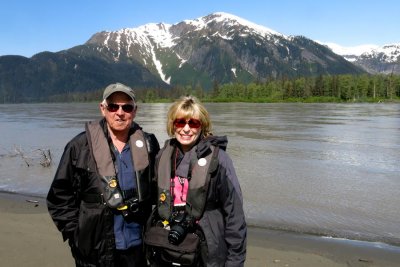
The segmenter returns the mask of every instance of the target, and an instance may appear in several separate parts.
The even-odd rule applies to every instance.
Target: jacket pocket
[[[104,242],[105,228],[106,218],[104,206],[98,203],[91,203],[81,202],[80,212],[79,217],[79,226],[77,230],[77,240],[76,244],[83,257],[93,258],[97,258],[98,252],[102,245],[102,242]]]
[[[224,221],[221,213],[217,210],[212,210],[204,213],[203,217],[200,221],[200,225],[206,239],[208,254],[207,259],[209,263],[223,263],[226,259],[227,252],[227,248],[226,244],[224,240]]]

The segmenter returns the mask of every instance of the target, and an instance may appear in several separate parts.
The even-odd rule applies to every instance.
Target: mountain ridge
[[[316,57],[316,51],[325,49],[317,43],[303,36],[286,36],[268,28],[248,21],[224,12],[217,12],[212,14],[192,20],[185,20],[175,24],[151,23],[135,28],[128,28],[117,31],[112,31],[96,33],[88,40],[87,44],[95,44],[108,51],[111,47],[122,53],[114,54],[114,60],[124,60],[124,55],[129,55],[139,61],[154,74],[158,74],[164,82],[171,84],[174,79],[173,74],[178,75],[183,64],[189,64],[189,69],[201,70],[198,75],[202,76],[205,64],[213,65],[210,70],[205,71],[211,76],[211,80],[217,80],[221,82],[228,82],[241,75],[244,80],[258,79],[263,80],[271,77],[275,78],[286,75],[290,77],[297,76],[299,71],[304,75],[310,75],[322,73],[338,74],[340,68],[346,69],[342,73],[346,72],[355,73],[362,73],[356,67],[341,60],[341,58],[326,50],[327,56],[321,54]],[[218,75],[217,63],[211,52],[212,49],[217,55],[226,61],[220,67],[231,70]],[[163,57],[169,58],[170,62],[161,62]],[[132,50],[132,46],[137,51],[143,51],[136,55]],[[207,62],[202,61],[205,55]],[[332,66],[340,63],[340,67]],[[309,66],[310,61],[314,66]],[[191,42],[194,38],[197,42]],[[173,70],[173,66],[179,66]],[[306,38],[308,43],[304,42]]]
[[[363,45],[356,47],[353,49],[349,49],[336,44],[331,43],[329,44],[324,44],[327,46],[333,51],[338,54],[343,56],[347,60],[359,66],[369,73],[372,74],[400,74],[400,43],[387,44],[382,46],[372,45]]]
[[[0,57],[0,98],[5,99],[21,99],[20,101],[36,101],[45,99],[51,96],[82,92],[90,92],[101,89],[111,82],[122,82],[136,88],[146,88],[197,87],[208,90],[216,84],[235,83],[248,83],[254,81],[262,82],[273,79],[307,76],[350,74],[363,74],[374,70],[377,59],[370,57],[360,59],[358,63],[351,62],[335,52],[325,44],[321,44],[304,36],[287,36],[276,31],[224,12],[217,12],[192,20],[185,20],[174,24],[158,23],[150,23],[134,28],[125,28],[115,31],[103,31],[95,33],[84,43],[58,52],[43,52],[21,61],[20,57],[6,56]],[[400,65],[394,62],[395,66]]]

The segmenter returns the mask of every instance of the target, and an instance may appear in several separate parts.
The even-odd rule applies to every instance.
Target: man
[[[153,180],[153,169],[155,156],[159,150],[159,143],[153,134],[147,134],[133,121],[136,115],[137,109],[134,92],[131,88],[119,83],[106,86],[100,108],[103,118],[99,121],[86,123],[86,130],[72,139],[66,146],[53,181],[47,196],[47,203],[49,212],[58,230],[62,233],[63,239],[68,241],[77,266],[145,266],[142,244],[142,228],[151,211],[151,184]]]

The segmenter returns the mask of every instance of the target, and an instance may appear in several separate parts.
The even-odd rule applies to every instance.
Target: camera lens
[[[132,202],[134,203],[130,203],[129,208],[132,213],[137,213],[139,209],[139,206],[137,202]]]
[[[177,245],[182,242],[182,241],[185,236],[186,232],[185,228],[180,225],[175,225],[173,226],[172,226],[170,231],[168,235],[168,239],[171,244]]]

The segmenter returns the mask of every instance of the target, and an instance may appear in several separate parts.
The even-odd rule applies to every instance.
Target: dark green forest
[[[136,90],[137,98],[139,102],[169,102],[183,95],[191,94],[196,96],[202,100],[208,102],[377,102],[400,101],[400,75],[323,75],[316,77],[300,77],[293,79],[286,78],[276,79],[272,79],[266,82],[254,82],[247,84],[238,83],[220,84],[214,82],[212,89],[207,91],[197,85],[189,86],[178,86],[168,89],[149,88]],[[103,88],[92,92],[73,93],[65,95],[58,95],[49,97],[46,101],[55,102],[77,102],[98,101],[101,99]]]

